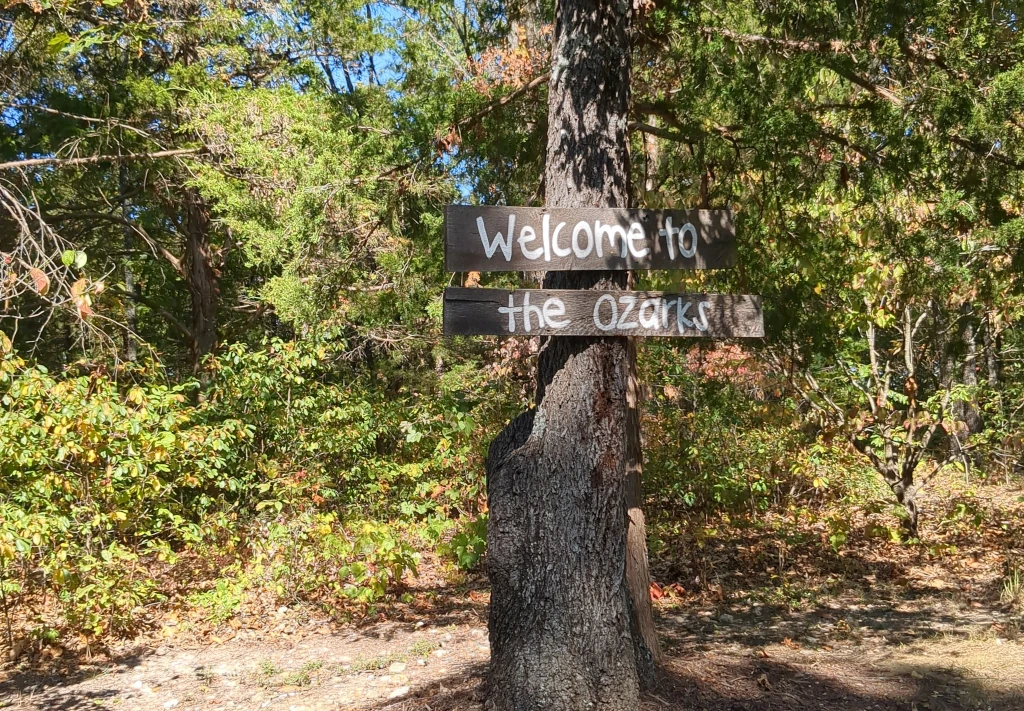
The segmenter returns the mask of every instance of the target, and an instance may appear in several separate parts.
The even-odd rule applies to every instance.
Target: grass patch
[[[283,676],[282,681],[285,685],[298,686],[307,686],[311,684],[315,672],[322,668],[324,662],[317,660],[307,662],[298,670],[290,673]]]
[[[1015,608],[1020,608],[1024,603],[1024,571],[1018,566],[1014,566],[1004,581],[1000,599],[1001,602]]]
[[[388,654],[365,658],[358,658],[353,661],[351,665],[351,671],[359,672],[364,671],[374,671],[386,669],[394,662],[401,662],[407,660],[407,655],[403,654]]]
[[[424,639],[418,641],[411,646],[406,653],[395,653],[378,655],[371,657],[364,657],[356,658],[346,669],[342,668],[341,671],[355,672],[378,671],[386,669],[392,664],[398,662],[407,662],[412,659],[428,657],[431,652],[441,647],[439,642]]]
[[[421,658],[429,656],[431,652],[432,652],[440,647],[440,643],[430,640],[421,640],[413,644],[409,650],[411,656]]]

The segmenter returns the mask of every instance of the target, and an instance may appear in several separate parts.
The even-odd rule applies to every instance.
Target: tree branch
[[[697,142],[702,136],[695,137],[685,135],[681,133],[667,129],[636,121],[631,121],[627,124],[627,128],[632,131],[639,131],[643,133],[652,135],[676,142],[690,144]]]
[[[885,166],[886,162],[886,158],[882,155],[862,145],[853,142],[841,135],[824,129],[819,129],[819,135],[823,138],[838,144],[855,152],[867,160],[880,166]]]
[[[79,211],[56,214],[50,217],[51,221],[77,220],[81,219],[86,220],[90,219],[110,221],[130,228],[147,244],[155,256],[159,256],[166,260],[179,274],[184,274],[184,267],[181,260],[151,237],[146,230],[139,225],[119,215],[100,212]]]
[[[544,72],[526,84],[514,91],[489,104],[475,113],[460,120],[453,124],[452,128],[461,129],[474,124],[495,110],[515,100],[521,96],[548,82],[550,78],[550,72]]]
[[[117,293],[138,303],[145,305],[155,312],[160,314],[167,322],[187,340],[190,345],[194,342],[195,338],[191,330],[181,321],[169,311],[157,303],[146,297],[142,293],[137,291],[131,294],[127,293],[120,285],[115,285],[113,288]]]
[[[475,124],[495,110],[513,101],[536,88],[548,82],[550,78],[550,72],[545,72],[513,92],[502,97],[476,112],[457,121],[450,125],[449,131],[460,130]],[[356,179],[349,181],[349,185],[358,185],[369,182],[375,182],[406,170],[421,163],[426,157],[427,152],[419,157],[393,167],[379,174],[370,180]]]
[[[739,127],[714,125],[711,132],[702,129],[685,125],[670,107],[661,102],[635,102],[633,108],[638,114],[653,114],[664,119],[680,132],[693,134],[695,138],[702,138],[712,135],[718,135],[736,144],[736,139],[733,133]]]
[[[949,137],[953,143],[967,149],[986,160],[990,160],[1013,168],[1017,170],[1024,170],[1024,162],[1016,161],[1004,154],[996,152],[994,145],[988,148],[983,144],[965,138],[959,135],[953,135]]]
[[[837,74],[851,83],[856,85],[897,107],[903,107],[903,100],[892,91],[873,82],[846,68],[835,64],[830,64],[829,67]]]
[[[846,54],[850,52],[867,50],[873,53],[879,51],[878,43],[874,41],[848,41],[835,39],[827,40],[793,40],[769,37],[762,35],[736,32],[722,28],[703,27],[700,31],[707,36],[718,35],[742,44],[757,44],[779,50],[783,50],[829,54]],[[900,50],[908,60],[936,65],[952,78],[964,81],[968,78],[965,73],[953,71],[938,54],[926,49],[920,49],[914,44],[923,44],[926,40],[918,38],[913,42],[901,40],[899,44]]]
[[[198,147],[196,148],[174,149],[147,153],[87,156],[73,158],[65,158],[53,157],[29,159],[0,163],[0,170],[16,170],[38,166],[49,166],[62,167],[94,164],[108,162],[124,162],[155,159],[188,155],[201,155],[209,152],[208,147]]]
[[[703,27],[699,31],[706,36],[717,35],[742,44],[758,44],[778,49],[791,50],[804,52],[842,53],[857,49],[872,48],[870,44],[862,42],[852,42],[840,40],[793,40],[773,38],[762,35],[736,32],[725,28]]]

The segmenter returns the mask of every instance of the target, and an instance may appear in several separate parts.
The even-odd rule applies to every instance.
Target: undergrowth
[[[311,604],[336,617],[351,618],[374,611],[381,602],[411,599],[403,588],[418,571],[421,551],[431,549],[460,571],[479,569],[486,555],[487,518],[482,470],[486,444],[525,403],[528,370],[506,342],[495,354],[510,367],[454,369],[438,377],[428,368],[405,380],[377,380],[344,367],[344,343],[269,341],[258,349],[234,345],[208,364],[204,380],[169,387],[156,366],[137,365],[113,371],[75,367],[56,375],[7,351],[0,363],[0,489],[0,590],[9,637],[30,635],[48,641],[80,637],[88,642],[133,634],[154,621],[150,611],[162,605],[194,611],[191,617],[213,627],[233,620],[251,595],[282,605]],[[643,420],[649,544],[653,571],[709,590],[718,585],[717,552],[730,537],[759,540],[744,563],[768,572],[762,601],[804,604],[829,593],[847,550],[900,542],[898,511],[884,485],[855,451],[833,432],[807,427],[782,384],[743,351],[724,349],[712,359],[699,352],[652,346],[641,351],[641,375],[648,384]],[[945,555],[991,522],[970,486],[962,486],[930,514],[941,540],[927,543],[933,555]],[[827,562],[821,579],[807,587],[793,577],[802,557]],[[1020,606],[1020,568],[1007,573],[1003,601]]]

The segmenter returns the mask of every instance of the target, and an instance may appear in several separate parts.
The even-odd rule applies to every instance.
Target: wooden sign
[[[730,210],[693,210],[571,209],[448,205],[445,211],[445,261],[448,272],[489,271],[523,271],[720,269],[734,266],[736,259],[735,231]]]
[[[447,288],[444,294],[444,335],[646,336],[740,338],[764,337],[761,301],[759,296],[706,294],[679,294],[632,291],[571,290]]]

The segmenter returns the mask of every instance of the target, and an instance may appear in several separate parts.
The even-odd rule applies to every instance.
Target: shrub
[[[254,530],[252,540],[255,551],[253,573],[262,577],[282,600],[322,602],[332,610],[336,599],[370,603],[383,597],[389,585],[400,581],[407,572],[415,574],[419,556],[408,543],[403,540],[392,527],[367,521],[340,522],[333,513],[302,515],[285,520],[273,520],[265,522]]]
[[[57,376],[6,351],[0,364],[0,524],[0,584],[8,600],[44,593],[57,605],[58,624],[93,635],[128,632],[138,620],[140,607],[164,598],[162,579],[181,552],[192,548],[208,559],[253,555],[260,573],[246,584],[265,585],[283,599],[372,603],[417,566],[417,555],[403,537],[410,527],[441,530],[449,519],[472,518],[480,509],[485,428],[494,428],[507,402],[501,397],[484,397],[477,388],[493,388],[489,379],[472,368],[413,377],[376,378],[348,365],[344,341],[296,343],[274,340],[257,349],[235,344],[208,364],[203,380],[168,387],[156,368],[140,366],[110,371],[80,364]],[[241,590],[231,586],[189,599],[219,622],[237,605]],[[482,551],[482,537],[467,539],[458,556],[462,565],[472,566]]]
[[[189,386],[171,387],[153,383],[121,385],[102,373],[54,378],[42,366],[32,367],[10,353],[0,361],[0,459],[0,564],[4,577],[21,581],[19,587],[46,586],[55,592],[65,623],[94,634],[129,629],[133,609],[156,596],[157,585],[140,561],[147,557],[169,559],[172,547],[198,541],[227,524],[231,502],[242,488],[237,476],[242,448],[253,432],[236,418],[209,425],[198,421],[187,400]]]

